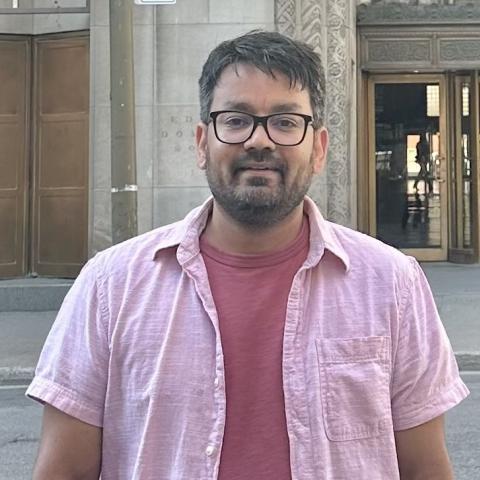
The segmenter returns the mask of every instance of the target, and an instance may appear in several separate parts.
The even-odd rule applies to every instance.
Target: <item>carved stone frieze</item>
[[[457,23],[476,24],[480,23],[480,3],[471,1],[473,2],[465,4],[443,5],[436,4],[428,5],[408,5],[401,3],[375,4],[363,4],[358,6],[357,11],[357,25],[364,25],[403,24],[420,24],[429,25],[434,24]]]
[[[429,40],[389,40],[384,39],[377,41],[371,39],[368,43],[368,62],[394,63],[405,62],[431,61],[431,45]]]
[[[275,21],[277,29],[279,32],[293,38],[295,37],[296,25],[296,0],[277,0],[275,3]]]
[[[327,212],[327,217],[336,222],[346,225],[352,224],[352,206],[350,202],[350,147],[350,133],[349,113],[347,109],[353,88],[349,72],[350,58],[349,44],[350,36],[348,21],[350,4],[349,0],[328,0],[327,7],[327,23],[328,27],[327,46],[327,96],[326,100],[327,124],[330,134],[330,148],[327,166],[327,187],[328,191]]]
[[[442,39],[439,46],[440,56],[440,61],[449,62],[455,62],[457,63],[462,61],[480,63],[480,39]]]
[[[347,225],[352,225],[351,185],[350,152],[350,116],[348,110],[353,89],[353,84],[350,75],[350,48],[351,28],[355,28],[350,23],[350,0],[276,0],[276,24],[279,31],[301,39],[313,47],[322,58],[325,69],[327,83],[325,121],[330,134],[330,145],[326,172],[323,176],[315,180],[310,191],[311,195],[328,218],[339,223]]]
[[[350,2],[343,0],[328,0],[327,7],[328,16],[327,17],[327,23],[330,31],[332,29],[337,29],[349,26],[349,16]]]
[[[322,3],[315,0],[302,0],[301,5],[301,24],[302,40],[312,46],[319,55],[324,59],[324,48],[322,23],[324,23],[324,11]]]

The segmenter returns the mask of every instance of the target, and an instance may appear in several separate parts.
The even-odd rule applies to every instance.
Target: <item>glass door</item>
[[[370,203],[369,225],[370,233],[383,241],[424,261],[447,260],[448,228],[447,201],[446,128],[445,81],[441,75],[405,75],[385,76],[377,75],[371,77],[369,83],[369,133]]]
[[[477,197],[476,191],[478,183],[474,180],[477,174],[478,138],[478,120],[479,110],[478,87],[478,76],[475,72],[470,75],[450,76],[449,81],[449,98],[453,99],[452,114],[453,135],[451,139],[451,150],[452,154],[450,182],[451,188],[451,246],[449,250],[449,260],[461,263],[472,263],[478,260],[478,216],[475,201]]]

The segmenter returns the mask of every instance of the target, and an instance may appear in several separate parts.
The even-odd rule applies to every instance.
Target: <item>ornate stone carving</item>
[[[302,0],[301,7],[301,26],[302,40],[311,45],[322,58],[324,53],[322,29],[322,20],[324,12],[322,10],[322,3],[315,0]]]
[[[326,173],[315,180],[309,192],[328,218],[339,223],[347,225],[352,225],[352,206],[350,202],[350,129],[349,101],[353,86],[350,76],[350,53],[349,49],[351,32],[349,23],[350,15],[350,0],[276,0],[276,22],[278,31],[301,39],[311,45],[321,56],[325,67],[327,83],[326,106],[326,124],[330,134],[330,146]]]
[[[336,222],[349,226],[352,222],[350,198],[350,151],[349,113],[347,109],[352,89],[349,67],[349,36],[350,32],[348,23],[350,4],[349,0],[328,0],[327,7],[327,23],[328,27],[327,46],[327,96],[326,100],[327,124],[330,134],[330,148],[327,166],[327,184],[328,188],[327,217]]]
[[[279,32],[293,38],[295,37],[296,23],[296,0],[276,0],[275,5],[275,21],[277,28]]]
[[[378,41],[373,40],[369,40],[368,45],[368,62],[394,63],[401,62],[431,61],[431,48],[429,40],[390,40],[383,39]]]
[[[446,5],[433,4],[431,5],[408,5],[400,3],[378,4],[368,5],[364,4],[357,7],[357,24],[363,25],[404,24],[442,24],[454,22],[458,22],[470,24],[476,24],[480,23],[480,6],[476,1],[468,4]]]
[[[480,63],[480,39],[443,39],[439,41],[440,61],[451,62],[459,62],[463,61]]]

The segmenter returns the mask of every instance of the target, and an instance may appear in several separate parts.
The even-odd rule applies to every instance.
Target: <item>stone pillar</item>
[[[89,177],[89,257],[108,247],[112,244],[111,211],[111,125],[110,84],[110,51],[109,18],[109,0],[96,0],[91,4],[90,27],[90,152]]]
[[[111,135],[110,70],[109,0],[95,0],[91,5],[91,72],[90,145],[89,252],[89,256],[112,245],[111,198]],[[136,145],[138,194],[138,231],[142,233],[153,228],[152,215],[153,204],[152,185],[154,122],[153,118],[154,76],[154,6],[137,6],[133,6],[135,77],[135,107]]]
[[[355,7],[350,0],[276,0],[275,18],[277,29],[281,32],[310,44],[320,55],[324,63],[327,82],[325,121],[330,134],[330,147],[327,166],[324,174],[315,180],[309,193],[330,220],[349,226],[356,227],[356,177],[355,173],[356,129],[355,119],[356,115],[355,94],[356,89],[355,66],[356,59],[355,46]]]

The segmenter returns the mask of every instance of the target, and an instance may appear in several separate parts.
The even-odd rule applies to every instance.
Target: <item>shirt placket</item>
[[[214,395],[214,414],[211,419],[210,434],[205,443],[203,454],[206,460],[207,479],[217,480],[220,461],[226,418],[226,398],[225,381],[224,360],[217,312],[208,282],[208,276],[204,265],[199,256],[188,266],[184,266],[185,271],[194,284],[195,289],[202,302],[202,303],[215,331],[215,377],[213,387]]]
[[[292,480],[314,480],[313,464],[311,446],[311,434],[308,409],[306,402],[307,397],[304,364],[304,355],[302,327],[304,313],[303,300],[303,295],[305,291],[305,279],[307,275],[306,269],[302,267],[294,278],[288,299],[284,333],[283,352],[283,384],[288,435],[290,444],[290,457]]]

